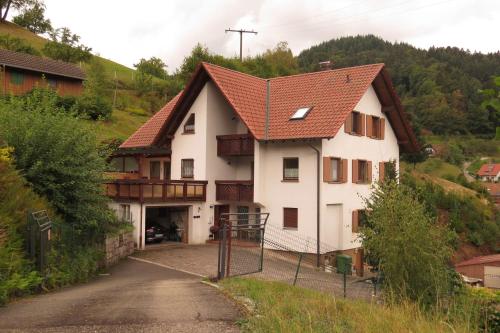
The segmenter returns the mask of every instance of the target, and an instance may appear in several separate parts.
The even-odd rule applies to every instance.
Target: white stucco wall
[[[399,163],[399,149],[396,137],[387,118],[385,124],[385,140],[378,140],[363,136],[354,136],[345,133],[343,126],[332,140],[323,140],[322,145],[323,156],[333,156],[348,159],[348,182],[343,184],[332,184],[321,182],[322,195],[321,204],[322,209],[321,216],[322,224],[334,224],[333,228],[327,230],[337,230],[338,235],[328,234],[322,234],[322,242],[337,242],[336,246],[343,250],[359,247],[360,243],[357,239],[357,234],[351,233],[352,211],[363,208],[362,198],[370,196],[370,185],[352,183],[352,159],[361,159],[372,161],[372,170],[373,182],[379,179],[379,162],[395,160]],[[386,118],[381,111],[381,105],[373,88],[370,87],[357,105],[354,110],[366,114]],[[340,221],[329,213],[325,206],[334,204],[342,204],[342,220]]]

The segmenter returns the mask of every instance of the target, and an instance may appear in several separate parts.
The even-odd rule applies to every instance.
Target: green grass
[[[25,40],[35,48],[41,51],[43,47],[48,40],[31,32],[24,28],[10,22],[0,23],[0,34],[8,34],[14,37],[20,38]],[[117,79],[124,84],[132,87],[133,77],[135,70],[105,58],[95,56],[102,61],[106,71],[111,79],[113,79],[116,70]]]
[[[460,168],[452,164],[446,162],[438,158],[428,158],[425,162],[417,164],[416,168],[419,172],[446,179],[454,179],[462,173]]]
[[[256,308],[254,313],[248,314],[246,319],[241,322],[243,332],[284,332],[288,333],[299,332],[358,332],[362,333],[381,332],[387,333],[412,332],[474,332],[474,328],[465,322],[451,322],[443,315],[424,313],[412,304],[397,306],[380,305],[359,301],[336,299],[329,295],[276,282],[268,282],[252,279],[231,278],[221,282],[224,291],[234,297],[244,297],[252,300]]]
[[[150,116],[145,114],[141,115],[133,110],[127,111],[118,110],[114,109],[110,120],[103,121],[87,121],[91,126],[95,127],[97,137],[99,141],[102,141],[112,139],[119,139],[124,140],[137,130],[138,128],[148,120]]]

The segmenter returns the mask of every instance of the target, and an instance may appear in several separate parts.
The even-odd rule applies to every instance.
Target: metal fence
[[[219,253],[218,278],[230,277],[243,275],[271,281],[278,281],[292,285],[320,291],[340,297],[371,300],[379,295],[379,278],[375,273],[367,272],[365,277],[337,273],[336,262],[337,249],[325,243],[319,243],[313,238],[304,236],[295,231],[286,230],[281,227],[267,224],[268,214],[261,213],[257,223],[256,216],[247,213],[248,219],[240,214],[226,214],[223,225],[219,231]],[[243,220],[254,221],[254,223],[236,223]]]

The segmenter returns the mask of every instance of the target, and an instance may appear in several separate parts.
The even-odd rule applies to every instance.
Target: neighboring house
[[[12,51],[3,49],[0,49],[0,69],[1,85],[0,90],[2,94],[10,94],[19,95],[27,93],[36,87],[45,85],[54,89],[61,95],[80,95],[83,89],[84,72],[77,66],[73,64],[55,60]]]
[[[164,224],[174,220],[183,231],[183,242],[203,243],[210,238],[209,227],[219,224],[220,214],[226,212],[270,212],[269,223],[282,228],[291,235],[298,234],[322,241],[341,251],[360,256],[358,233],[363,216],[363,197],[369,197],[373,182],[384,177],[385,162],[394,161],[399,165],[400,151],[413,152],[419,148],[384,65],[378,64],[281,77],[266,80],[206,63],[201,63],[186,88],[121,145],[114,159],[120,178],[107,183],[107,194],[114,199],[113,208],[135,224],[137,247],[144,248],[145,227],[155,223]]]
[[[455,265],[456,271],[469,278],[474,278],[482,280],[485,287],[494,288],[500,289],[500,254],[493,254],[495,255],[482,256],[473,258],[459,263]]]
[[[483,182],[498,182],[500,178],[500,163],[488,163],[483,165],[482,165],[477,174]]]
[[[500,206],[500,183],[496,182],[498,183],[485,183],[484,185],[487,189],[493,200],[496,205]]]

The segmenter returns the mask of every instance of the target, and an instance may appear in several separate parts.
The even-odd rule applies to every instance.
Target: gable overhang
[[[250,132],[251,136],[255,138],[255,135],[252,130],[232,103],[224,91],[206,68],[202,61],[197,67],[195,71],[182,93],[169,116],[156,136],[154,140],[154,145],[161,146],[167,141],[174,137],[175,132],[179,127],[196,99],[203,88],[208,81],[212,81],[225,100],[238,117],[241,119]]]
[[[414,153],[420,150],[420,147],[412,128],[404,112],[402,105],[396,92],[392,84],[389,74],[384,66],[371,84],[373,87],[382,106],[382,111],[388,120],[395,134],[402,152],[410,153]]]

